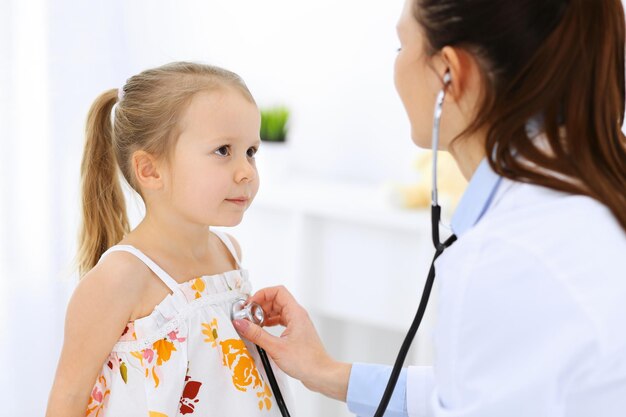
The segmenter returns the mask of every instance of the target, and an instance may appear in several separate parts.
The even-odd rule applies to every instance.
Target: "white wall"
[[[260,105],[287,103],[293,110],[293,129],[291,139],[296,150],[294,165],[304,172],[332,178],[345,178],[360,181],[376,181],[406,174],[415,151],[408,137],[408,125],[393,86],[392,67],[398,44],[395,33],[395,25],[403,0],[381,2],[352,0],[334,1],[271,0],[267,1],[241,0],[219,1],[157,2],[144,0],[125,3],[121,29],[127,34],[130,72],[173,60],[193,59],[222,65],[239,73],[246,81]]]

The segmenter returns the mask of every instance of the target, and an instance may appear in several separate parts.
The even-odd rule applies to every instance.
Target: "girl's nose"
[[[246,158],[240,161],[237,166],[235,177],[236,182],[251,181],[255,179],[257,175],[256,165],[254,159],[250,159],[246,157]]]

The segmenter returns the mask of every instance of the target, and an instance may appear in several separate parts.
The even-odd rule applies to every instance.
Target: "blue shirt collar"
[[[475,225],[482,217],[489,207],[501,182],[502,178],[492,170],[486,158],[484,158],[474,173],[458,205],[451,222],[451,226],[454,233],[457,237],[460,237]]]

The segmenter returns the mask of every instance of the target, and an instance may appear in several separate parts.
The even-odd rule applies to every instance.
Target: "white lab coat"
[[[436,263],[440,310],[434,336],[436,354],[434,367],[409,367],[407,378],[407,408],[409,416],[464,417],[626,417],[626,234],[606,207],[587,197],[569,195],[538,186],[503,180],[491,205],[479,222],[441,256]]]

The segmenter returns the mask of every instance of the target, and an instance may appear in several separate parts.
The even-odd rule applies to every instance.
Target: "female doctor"
[[[624,14],[620,0],[407,0],[397,27],[400,45],[395,67],[395,84],[412,125],[412,139],[419,147],[430,147],[433,112],[437,96],[443,97],[439,148],[450,152],[470,183],[452,220],[452,230],[458,238],[435,262],[440,302],[434,339],[436,355],[433,367],[409,367],[402,371],[385,416],[515,417],[519,416],[620,417],[626,414],[626,141],[621,129],[625,107],[624,56]],[[351,411],[361,416],[373,416],[390,375],[389,366],[339,363],[328,356],[307,313],[283,286],[261,290],[251,298],[266,310],[266,325],[282,324],[287,329],[277,338],[246,320],[234,321],[241,334],[265,349],[280,367],[310,389],[346,402]]]

